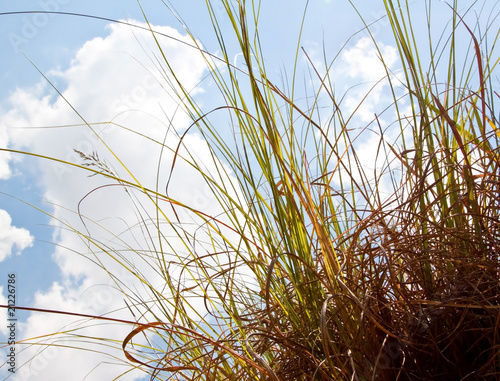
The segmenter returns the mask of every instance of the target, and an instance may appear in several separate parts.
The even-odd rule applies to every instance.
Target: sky
[[[145,15],[155,31],[177,39],[160,37],[160,44],[179,80],[206,110],[216,107],[221,100],[202,55],[195,49],[178,41],[193,42],[183,28],[187,27],[207,52],[221,54],[203,0],[176,1],[174,13],[162,1],[144,0],[139,4],[135,1],[20,0],[0,3],[0,147],[29,152],[79,164],[86,163],[76,150],[87,155],[97,154],[113,171],[132,181],[132,175],[144,186],[163,192],[173,155],[157,142],[165,142],[166,147],[175,148],[191,122],[168,87],[161,55],[149,32],[103,19],[126,20],[131,24],[145,27]],[[105,252],[112,251],[125,263],[134,267],[159,289],[163,288],[161,273],[133,250],[151,250],[150,230],[140,226],[140,216],[154,215],[154,208],[143,196],[116,186],[104,186],[113,182],[100,176],[91,176],[81,169],[43,158],[5,152],[0,154],[0,303],[7,304],[8,274],[16,275],[16,305],[133,319],[110,275],[147,299],[151,293]],[[323,50],[331,60],[343,48],[335,63],[336,87],[340,92],[349,90],[345,102],[346,112],[353,112],[370,86],[383,77],[383,68],[362,23],[347,1],[316,0],[309,3],[300,45],[319,69],[324,69]],[[83,347],[106,351],[117,358],[105,358],[97,352],[72,349],[69,341],[51,348],[18,345],[17,372],[11,375],[5,361],[8,346],[1,349],[0,378],[14,380],[73,380],[148,379],[140,369],[128,372],[120,348],[99,348],[86,341],[79,342]],[[262,5],[260,23],[261,42],[268,72],[278,85],[285,74],[290,80],[305,2],[296,0],[278,0]],[[93,324],[63,315],[36,313],[17,310],[17,339],[27,339],[66,329],[76,335],[102,336],[119,341],[130,331],[130,327],[114,324]],[[216,201],[199,176],[188,163],[178,162],[171,181],[170,196],[214,215],[222,213]],[[397,50],[391,38],[381,2],[363,2],[359,8],[371,26],[387,65],[398,71]],[[389,99],[386,83],[381,82],[355,113],[360,126],[373,119],[373,113]],[[201,136],[190,129],[184,142],[197,161],[213,172],[216,167]],[[306,86],[310,80],[306,55],[299,52],[297,76]],[[362,143],[364,155],[361,161],[372,166],[376,146],[368,139]],[[228,49],[236,66],[241,65],[238,47],[228,32]],[[102,19],[39,13],[12,13],[26,11],[52,11],[97,16]],[[102,251],[90,252],[88,241],[78,233],[83,232],[101,245]],[[182,252],[182,244],[166,229],[172,251]],[[436,2],[437,19],[451,15],[445,4]],[[416,18],[425,16],[425,8],[416,6],[411,9]],[[7,324],[1,323],[0,334],[2,344],[9,332]],[[216,14],[223,19],[223,7],[215,6]],[[230,172],[222,181],[234,181]],[[230,131],[224,120],[220,129]],[[194,305],[201,307],[201,301],[193,301]],[[222,27],[229,32],[227,21]],[[0,312],[6,321],[6,310]]]

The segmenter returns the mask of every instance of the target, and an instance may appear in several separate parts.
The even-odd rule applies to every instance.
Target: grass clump
[[[395,74],[380,56],[387,75],[382,79],[392,93],[392,102],[361,128],[333,89],[335,74],[328,69],[334,64],[325,58],[323,69],[311,65],[315,94],[305,106],[294,97],[295,87],[286,92],[273,83],[266,73],[258,28],[259,3],[220,1],[245,63],[244,69],[234,67],[224,41],[230,38],[221,28],[214,2],[206,2],[221,52],[219,57],[201,50],[224,102],[208,112],[199,107],[180,81],[173,86],[194,123],[181,139],[171,171],[175,171],[177,160],[187,160],[195,166],[224,210],[224,216],[213,216],[169,198],[169,184],[164,194],[133,185],[151,197],[164,197],[175,211],[184,210],[196,217],[209,240],[203,247],[211,249],[203,255],[174,219],[165,221],[175,228],[187,251],[178,280],[165,275],[169,292],[154,293],[160,312],[152,320],[140,323],[122,343],[128,360],[142,366],[156,379],[231,380],[369,380],[496,379],[500,377],[498,323],[500,305],[499,242],[500,133],[494,107],[498,95],[493,89],[498,58],[494,55],[498,34],[494,29],[495,14],[482,33],[464,22],[456,3],[449,8],[450,21],[438,35],[431,18],[432,2],[428,2],[428,40],[417,42],[409,3],[385,0],[386,16],[396,43],[401,70]],[[203,163],[179,153],[185,135],[196,128],[208,143],[216,171],[208,172]],[[374,168],[364,168],[359,141],[366,134],[378,136]],[[163,344],[129,352],[133,338],[149,329]],[[207,314],[194,317],[187,290],[204,299]],[[231,122],[233,141],[220,131],[221,114]],[[144,353],[154,348],[163,354],[154,362]],[[325,116],[320,107],[326,96],[332,113]],[[395,115],[394,122],[385,128],[379,119]],[[135,301],[136,308],[147,309],[147,301]],[[165,269],[161,256],[149,258]],[[157,45],[168,72],[168,58]],[[297,49],[296,61],[308,54]],[[99,156],[79,153],[88,161]],[[95,172],[107,175],[106,166]],[[374,47],[382,54],[372,34]],[[162,38],[150,30],[156,40]]]
[[[306,109],[268,80],[259,46],[257,21],[249,16],[258,14],[258,4],[241,2],[233,8],[225,2],[226,10],[240,44],[247,71],[243,74],[253,92],[250,100],[240,93],[239,73],[226,61],[229,79],[214,71],[228,105],[223,107],[238,127],[233,134],[242,140],[236,141],[236,151],[224,143],[207,115],[197,110],[194,119],[216,155],[230,165],[245,198],[244,225],[236,225],[248,250],[235,250],[256,277],[261,292],[253,297],[231,286],[230,297],[237,297],[244,310],[225,307],[224,311],[239,328],[233,337],[250,356],[265,366],[267,377],[278,380],[402,379],[496,379],[499,371],[497,338],[499,285],[498,270],[498,237],[499,133],[494,112],[493,71],[497,63],[491,48],[466,25],[455,7],[450,7],[450,35],[441,34],[437,48],[430,41],[435,32],[429,28],[429,57],[427,65],[413,32],[410,5],[385,0],[386,14],[394,36],[403,69],[397,76],[386,65],[386,79],[394,95],[392,106],[400,133],[395,141],[388,141],[377,116],[360,133],[376,128],[379,135],[376,163],[384,163],[382,170],[369,173],[362,165],[357,147],[358,131],[351,127],[352,119],[343,115],[342,98],[337,97],[330,83],[333,73],[315,70],[320,83],[312,108]],[[325,124],[316,118],[320,94],[327,94],[334,111]],[[467,32],[469,49],[464,63],[458,63],[457,33],[461,28]],[[392,183],[392,194],[384,198],[379,190],[385,181]],[[230,210],[241,208],[240,203],[226,197]],[[409,112],[402,111],[402,104],[409,105]],[[216,188],[225,198],[226,189]],[[221,41],[225,38],[214,24]]]

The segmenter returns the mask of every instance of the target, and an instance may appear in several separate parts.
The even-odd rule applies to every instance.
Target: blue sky
[[[160,75],[151,58],[158,53],[148,34],[127,26],[84,17],[28,13],[0,15],[0,80],[0,145],[81,163],[73,148],[88,153],[96,152],[118,170],[120,165],[101,142],[84,127],[53,127],[81,124],[81,120],[47,83],[38,70],[45,74],[89,123],[114,121],[153,138],[176,141],[175,134],[166,133],[168,125],[165,114],[172,116],[176,129],[182,132],[189,124],[189,119],[181,113],[176,114],[176,105],[161,85]],[[130,241],[146,245],[132,227],[137,216],[128,206],[129,200],[125,192],[110,188],[88,193],[107,182],[80,171],[35,158],[1,155],[0,161],[0,221],[2,228],[0,249],[2,301],[6,298],[5,285],[8,273],[15,272],[19,279],[17,296],[19,305],[100,314],[123,307],[120,297],[109,287],[110,281],[93,263],[79,253],[88,253],[86,243],[66,228],[87,229],[99,241],[111,246],[126,247]],[[383,74],[377,56],[365,32],[359,32],[363,25],[347,1],[317,1],[310,1],[301,44],[314,62],[322,69],[322,49],[332,59],[348,39],[352,37],[336,61],[337,88],[341,92],[358,83],[375,83]],[[305,1],[281,0],[262,4],[260,24],[262,44],[268,72],[278,86],[285,70],[290,80]],[[103,364],[101,356],[86,352],[76,357],[68,350],[58,347],[55,354],[41,354],[37,363],[25,366],[11,380],[66,380],[69,373],[75,379],[99,380],[112,379],[125,370],[119,365]],[[130,0],[110,1],[39,0],[0,3],[0,13],[24,11],[51,10],[145,23],[138,2]],[[98,132],[132,171],[139,174],[141,181],[154,187],[160,152],[142,137],[111,125],[95,125]],[[165,49],[185,86],[198,89],[197,100],[208,108],[219,100],[202,59],[194,49],[164,39]],[[203,1],[191,0],[175,3],[176,11],[207,51],[220,54]],[[172,192],[216,215],[217,207],[200,180],[185,166],[180,166]],[[150,23],[156,30],[189,41],[182,25],[161,1],[149,0],[140,2]],[[31,337],[59,329],[68,323],[65,317],[51,316],[19,312],[19,336]],[[395,47],[391,40],[386,20],[382,19],[371,27],[388,64],[398,70]],[[361,126],[385,100],[384,83],[355,115]],[[375,21],[383,15],[382,2],[370,1],[359,7],[368,21]],[[207,166],[211,165],[203,140],[194,133],[186,141]],[[108,334],[119,339],[128,329],[96,327],[87,331],[91,335]],[[297,79],[307,84],[307,59],[300,52]],[[451,13],[442,1],[433,7],[435,19],[448,19]],[[366,87],[350,91],[345,103],[348,112],[350,103],[358,104]],[[133,262],[154,280],[156,276],[146,263]],[[417,18],[425,16],[425,7],[413,4],[412,12]],[[238,65],[237,47],[229,37],[229,49]],[[145,375],[137,371],[121,378],[138,380]],[[79,206],[88,219],[85,226],[75,212]],[[367,140],[365,161],[370,164],[372,148]],[[171,158],[166,154],[159,168],[166,168]],[[119,275],[121,270],[105,259],[101,259]],[[1,366],[0,377],[7,377],[6,366]],[[120,311],[115,316],[127,316],[127,311]],[[0,326],[0,334],[5,335],[5,326]],[[221,16],[222,8],[215,8]]]

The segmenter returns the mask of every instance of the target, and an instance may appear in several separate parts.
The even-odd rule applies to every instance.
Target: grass
[[[216,56],[202,50],[193,36],[193,45],[203,55],[224,102],[215,109],[203,110],[179,80],[171,84],[193,123],[181,138],[170,173],[175,171],[180,161],[188,161],[196,168],[223,209],[224,216],[213,216],[169,197],[170,180],[165,192],[148,189],[133,179],[125,180],[100,161],[97,154],[80,153],[86,169],[143,193],[158,210],[152,225],[158,236],[158,251],[143,258],[158,269],[168,269],[160,224],[168,223],[184,243],[183,250],[175,253],[181,263],[177,278],[162,270],[168,289],[161,293],[123,260],[123,266],[151,291],[152,302],[123,288],[124,296],[138,315],[149,314],[148,321],[115,321],[131,325],[130,334],[120,343],[105,344],[122,347],[129,364],[139,365],[155,379],[232,380],[369,380],[500,379],[498,331],[500,309],[499,240],[500,133],[494,107],[499,94],[494,91],[497,66],[498,13],[491,15],[487,25],[466,25],[456,3],[449,10],[450,20],[437,32],[432,18],[433,2],[428,1],[428,38],[416,37],[410,3],[388,0],[383,1],[402,70],[395,74],[385,61],[376,39],[365,26],[386,70],[385,82],[393,101],[362,128],[334,89],[333,62],[326,58],[321,68],[311,64],[311,95],[307,104],[295,98],[295,73],[286,91],[271,81],[266,71],[258,27],[259,2],[221,2],[225,20],[219,19],[212,0],[207,5],[221,54]],[[181,149],[184,137],[195,128],[208,143],[216,171],[209,172],[203,163]],[[196,247],[196,236],[162,209],[158,200],[166,200],[176,215],[188,212],[204,233],[203,252]],[[360,141],[366,135],[378,137],[374,169],[363,167]],[[246,69],[234,68],[224,41],[237,39]],[[222,135],[217,125],[221,114],[234,126],[232,142]],[[190,299],[194,295],[204,299],[207,314],[195,314]],[[159,42],[157,46],[166,72],[177,79]],[[118,253],[94,241],[92,246],[122,261]],[[131,347],[132,341],[150,331],[150,341]],[[333,112],[325,116],[320,107],[326,97]],[[386,127],[379,120],[394,115],[394,122]],[[297,48],[295,65],[307,53]],[[220,25],[228,22],[232,27],[232,37]],[[163,38],[151,29],[153,39]],[[144,230],[149,231],[149,221],[144,220]]]

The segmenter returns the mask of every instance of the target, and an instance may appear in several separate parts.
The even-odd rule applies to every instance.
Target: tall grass
[[[401,71],[395,74],[382,58],[392,102],[361,129],[357,118],[347,114],[343,96],[334,91],[335,74],[327,57],[321,68],[310,64],[312,101],[305,105],[295,97],[295,76],[287,92],[269,78],[260,43],[257,2],[219,0],[225,11],[224,21],[216,16],[215,1],[206,1],[214,32],[220,44],[218,56],[202,50],[193,35],[193,44],[204,56],[224,103],[215,109],[203,110],[179,80],[172,86],[194,122],[181,139],[170,173],[182,159],[192,163],[224,210],[224,216],[213,216],[170,198],[168,182],[165,194],[124,179],[103,167],[97,156],[82,155],[89,169],[148,195],[153,204],[165,199],[176,213],[182,210],[193,215],[208,238],[202,245],[208,252],[198,250],[191,235],[174,219],[168,219],[159,206],[158,218],[173,227],[186,246],[178,255],[182,269],[177,280],[163,272],[169,289],[161,293],[138,274],[139,280],[149,287],[157,305],[153,320],[128,322],[135,325],[121,344],[128,362],[139,365],[155,379],[232,380],[375,380],[496,379],[500,377],[498,323],[500,303],[499,242],[500,131],[494,107],[498,93],[494,91],[497,65],[498,13],[491,15],[487,25],[466,25],[455,1],[441,31],[434,30],[433,2],[428,2],[428,38],[416,36],[409,2],[384,0],[387,21],[394,35]],[[195,129],[207,140],[216,170],[212,172],[194,156],[180,156],[183,137]],[[366,134],[378,136],[374,169],[363,167],[359,141]],[[233,66],[225,41],[236,38],[245,64],[244,69]],[[187,292],[204,299],[207,314],[195,314]],[[156,338],[147,345],[130,347],[135,337],[148,331]],[[231,142],[220,130],[221,114],[233,127]],[[138,310],[149,311],[148,302],[124,292]],[[170,68],[167,54],[161,50],[160,36],[151,29],[167,72]],[[167,268],[162,255],[147,258],[160,269]],[[332,112],[325,117],[319,106],[326,96]],[[395,114],[389,130],[379,121]],[[378,50],[378,41],[367,24],[366,30]],[[232,28],[232,37],[220,26],[228,21]],[[296,63],[308,54],[297,48]],[[147,355],[153,349],[161,356]]]

